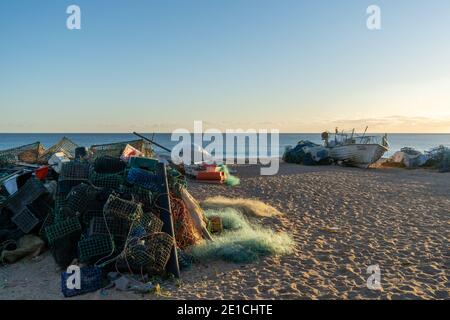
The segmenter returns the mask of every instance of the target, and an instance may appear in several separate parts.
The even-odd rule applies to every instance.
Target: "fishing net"
[[[112,193],[108,199],[104,207],[104,211],[107,216],[115,216],[121,218],[127,219],[130,221],[134,221],[140,219],[142,215],[142,208],[141,204],[135,202],[122,199]]]
[[[154,174],[151,173],[145,170],[137,168],[132,168],[128,171],[127,178],[127,182],[141,187],[147,189],[154,191],[160,190],[159,189],[159,187],[161,183],[161,179],[158,175]]]
[[[80,289],[72,289],[68,287],[68,280],[72,274],[65,272],[61,272],[61,289],[64,297],[71,297],[88,293],[96,291],[102,288],[103,284],[102,276],[102,272],[101,268],[93,266],[87,266],[80,268]]]
[[[58,143],[46,150],[40,155],[38,159],[38,163],[43,164],[47,164],[52,155],[58,152],[62,152],[70,158],[74,158],[75,156],[75,150],[79,146],[66,137],[63,137]]]
[[[94,236],[90,236],[83,239],[78,242],[78,248],[79,258],[81,262],[92,263],[101,258],[111,255],[114,251],[114,243],[112,239],[109,235],[96,235]]]
[[[227,166],[223,164],[219,165],[219,170],[220,172],[224,172],[225,180],[225,184],[231,186],[235,186],[240,184],[240,179],[235,176],[231,175],[229,170]]]
[[[103,156],[95,159],[94,165],[94,169],[96,173],[103,174],[110,174],[122,172],[124,171],[126,167],[126,163],[120,160],[119,158],[107,156]]]
[[[198,232],[186,206],[183,201],[179,198],[172,194],[170,198],[171,209],[173,218],[175,239],[179,248],[183,249],[187,247],[195,244],[202,240],[202,235]]]
[[[189,248],[189,252],[196,260],[209,260],[220,259],[226,261],[237,263],[247,263],[256,261],[264,256],[290,254],[294,246],[294,242],[288,234],[279,232],[273,232],[272,230],[263,228],[257,225],[252,225],[240,212],[230,208],[220,210],[206,210],[205,214],[207,218],[214,216],[218,216],[222,218],[223,226],[225,231],[218,236],[214,236],[213,241],[204,241],[196,245]]]

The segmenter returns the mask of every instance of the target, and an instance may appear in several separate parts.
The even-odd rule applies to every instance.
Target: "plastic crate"
[[[11,220],[15,223],[20,230],[25,233],[28,233],[35,227],[39,224],[39,220],[26,206],[22,211],[14,215]]]
[[[110,195],[104,207],[104,211],[106,215],[115,216],[121,218],[127,219],[130,221],[135,221],[140,219],[143,213],[142,210],[142,205],[133,201],[124,200],[114,195]]]
[[[141,187],[149,190],[156,191],[160,189],[162,183],[161,178],[157,175],[149,172],[142,169],[136,168],[132,168],[128,171],[127,178],[127,182]]]
[[[128,235],[130,227],[129,220],[115,217],[93,217],[90,223],[89,234],[91,236],[95,236],[99,235],[108,236],[112,235],[116,239],[120,239],[124,240]]]
[[[67,272],[61,272],[61,290],[64,297],[71,297],[84,294],[91,292],[97,291],[103,287],[103,283],[102,270],[98,267],[85,266],[85,267],[80,268],[80,289],[69,289],[67,286],[67,282],[69,278],[72,274],[68,274]]]
[[[30,204],[43,194],[47,192],[47,190],[43,184],[38,179],[34,178],[30,178],[18,191],[8,198],[7,203],[7,207],[13,212],[17,214],[23,211],[26,205]]]
[[[113,241],[110,236],[98,235],[94,236],[90,236],[86,238],[79,241],[78,246],[79,257],[81,262],[94,262],[93,260],[108,256],[114,251],[114,245]]]
[[[64,163],[62,166],[59,178],[59,180],[87,180],[89,177],[90,165],[88,162],[82,161],[69,161],[71,162]]]
[[[81,233],[81,225],[78,218],[74,217],[63,221],[56,222],[52,225],[45,228],[45,232],[49,243],[52,244],[57,240],[69,235],[76,233]]]
[[[131,168],[137,168],[146,170],[151,171],[156,171],[157,164],[160,162],[156,159],[147,158],[143,157],[131,157],[128,162],[128,166]]]

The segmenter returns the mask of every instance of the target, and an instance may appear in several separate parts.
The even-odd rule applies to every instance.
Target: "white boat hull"
[[[360,167],[365,168],[379,160],[388,149],[382,145],[376,144],[351,144],[347,145],[339,146],[330,148],[329,153],[331,158],[338,161],[342,161],[346,163]]]

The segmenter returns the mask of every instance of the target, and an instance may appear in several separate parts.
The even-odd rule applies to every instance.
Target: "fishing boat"
[[[367,168],[381,158],[385,152],[389,150],[389,144],[387,140],[387,134],[378,136],[374,135],[366,135],[367,127],[362,135],[355,134],[354,128],[351,133],[340,132],[336,129],[335,133],[331,134],[327,132],[322,133],[322,137],[325,147],[329,149],[329,157],[338,162],[363,168]]]

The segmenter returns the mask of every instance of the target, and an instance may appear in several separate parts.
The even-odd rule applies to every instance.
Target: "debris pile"
[[[302,140],[293,148],[290,146],[287,147],[284,153],[282,158],[284,162],[291,163],[301,164],[308,165],[323,165],[330,164],[331,162],[328,149],[324,147],[307,140],[306,141]]]
[[[270,231],[251,227],[249,222],[241,226],[245,229],[228,232],[230,219],[217,211],[233,205],[229,203],[216,204],[216,213],[207,215],[188,191],[184,168],[171,164],[167,165],[150,156],[154,154],[147,144],[140,140],[83,148],[65,138],[56,145],[46,151],[39,143],[0,152],[0,263],[12,263],[26,256],[39,255],[47,246],[61,271],[61,292],[67,298],[115,285],[135,289],[142,293],[160,287],[147,281],[154,276],[169,276],[180,277],[180,269],[191,267],[194,252],[197,258],[225,258],[230,261],[243,262],[269,254],[282,254],[288,252],[290,243],[288,238],[281,238]],[[199,165],[199,172],[214,173],[221,176],[221,182],[232,185],[239,184],[239,179],[231,174],[225,165]],[[76,271],[80,276],[79,287],[70,284]],[[243,208],[249,204],[240,198],[238,205]],[[228,245],[231,251],[224,256],[217,251],[227,250]],[[250,240],[244,236],[244,232],[249,232]],[[259,203],[254,209],[264,208]],[[248,254],[250,258],[245,260],[242,256]],[[236,242],[230,239],[236,235]]]
[[[443,146],[439,146],[423,153],[413,148],[407,147],[403,148],[395,153],[386,161],[385,166],[394,166],[410,168],[431,168],[439,170],[441,172],[449,172],[450,168],[450,148]]]

